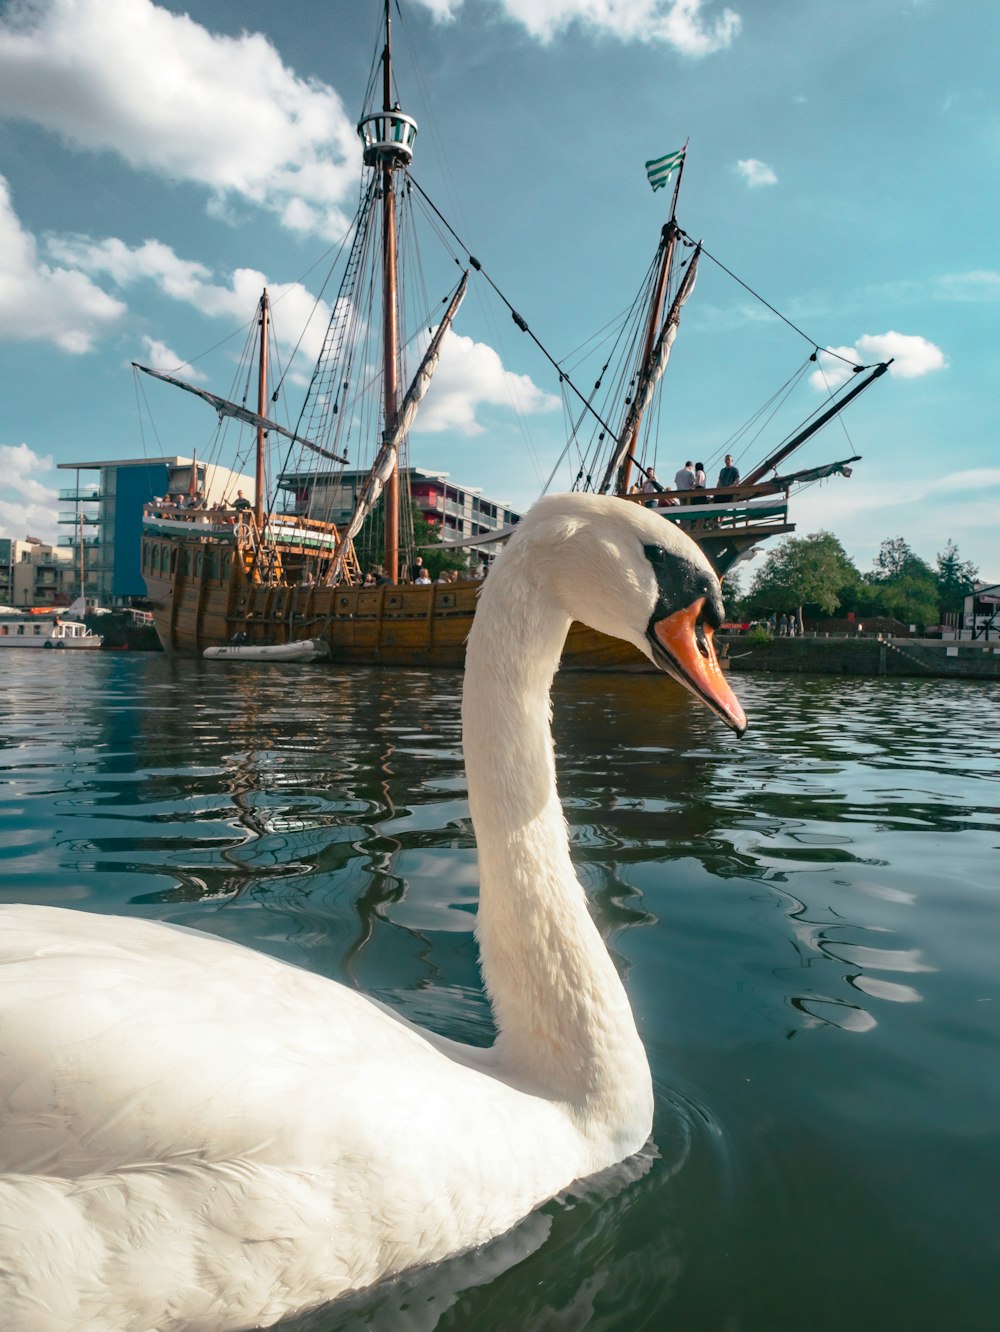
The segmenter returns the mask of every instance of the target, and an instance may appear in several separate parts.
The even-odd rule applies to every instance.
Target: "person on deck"
[[[233,503],[233,508],[239,511],[248,511],[253,507],[247,499],[246,499],[242,490],[237,490],[237,497]]]
[[[674,488],[678,491],[685,491],[693,489],[695,485],[695,480],[693,462],[689,459],[680,470],[676,473],[674,481]]]
[[[738,469],[734,464],[733,456],[727,453],[724,460],[724,465],[719,474],[718,483],[719,486],[726,486],[739,484],[740,474]]]
[[[694,490],[704,491],[706,487],[706,474],[704,465],[701,461],[694,464]],[[702,496],[692,502],[705,505],[709,502],[707,496]]]

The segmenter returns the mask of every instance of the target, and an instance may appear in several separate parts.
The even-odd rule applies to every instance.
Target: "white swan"
[[[539,502],[519,527],[484,586],[469,645],[463,709],[466,764],[482,876],[478,928],[482,967],[500,1035],[491,1049],[468,1048],[419,1029],[348,988],[215,937],[158,923],[22,905],[0,911],[0,1305],[4,1332],[229,1329],[262,1326],[413,1265],[433,1262],[497,1236],[567,1185],[637,1152],[651,1131],[652,1097],[648,1065],[623,987],[591,918],[573,870],[555,785],[548,689],[572,618],[632,642],[741,732],[746,720],[715,662],[711,633],[723,614],[718,582],[695,544],[655,513],[612,499],[559,495]]]

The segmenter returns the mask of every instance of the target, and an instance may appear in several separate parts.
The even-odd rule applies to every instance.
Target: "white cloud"
[[[561,405],[561,399],[540,390],[529,377],[506,370],[497,352],[491,347],[450,330],[443,343],[440,363],[415,424],[413,433],[426,433],[450,430],[469,436],[482,433],[484,428],[476,419],[476,412],[481,406],[494,405],[511,408],[524,415],[553,410]]]
[[[948,362],[942,350],[930,341],[918,335],[909,335],[891,331],[877,335],[866,334],[859,337],[853,347],[843,346],[820,350],[820,367],[810,375],[810,385],[821,390],[837,388],[848,380],[853,372],[841,357],[855,364],[871,364],[893,360],[888,372],[893,377],[906,379],[915,378],[947,367]]]
[[[575,23],[598,34],[616,37],[623,41],[640,41],[670,45],[684,55],[699,57],[728,47],[741,30],[741,18],[732,9],[724,8],[713,19],[705,16],[706,0],[495,0],[507,16],[523,25],[530,35],[543,42],[549,41]],[[453,18],[461,6],[462,0],[420,0],[440,21]]]
[[[238,269],[221,283],[204,264],[180,258],[169,246],[152,239],[132,248],[116,237],[98,241],[80,236],[49,240],[49,253],[86,274],[104,274],[122,288],[145,281],[155,284],[166,296],[190,304],[208,317],[224,318],[239,324],[252,320],[263,286],[268,286],[274,330],[282,346],[293,347],[308,322],[308,329],[302,337],[298,366],[313,364],[319,355],[332,310],[299,283],[271,284],[263,273],[252,269]],[[540,390],[529,377],[507,371],[495,349],[450,331],[445,340],[440,364],[414,429],[420,432],[454,430],[467,435],[482,433],[475,414],[481,406],[502,404],[526,415],[559,407],[561,400]],[[160,356],[153,368],[172,369],[183,363],[181,357],[148,335],[141,339],[145,348],[156,347]],[[417,349],[421,355],[430,338],[426,333]],[[308,381],[301,373],[290,378],[301,385]],[[193,377],[188,365],[183,377]]]
[[[42,483],[39,479],[40,474],[52,472],[54,464],[51,456],[38,456],[25,443],[17,445],[0,445],[0,475],[3,479],[0,494],[0,533],[20,539],[30,534],[50,544],[56,544],[58,535],[57,514],[57,490]]]
[[[339,208],[357,180],[360,165],[355,128],[332,87],[295,77],[264,36],[245,32],[236,38],[213,34],[186,15],[170,13],[147,0],[38,0],[11,7],[0,27],[0,115],[41,125],[78,149],[116,152],[133,167],[204,185],[218,197],[237,196],[275,211],[289,226],[339,234],[346,224]]]
[[[430,10],[437,21],[451,21],[462,4],[462,0],[420,0],[424,7]]]
[[[207,377],[161,341],[144,334],[140,341],[150,368],[170,373],[182,371],[185,379],[192,381],[204,381]]]
[[[317,299],[300,283],[270,284],[265,274],[251,268],[236,269],[224,283],[219,282],[208,267],[196,261],[185,260],[160,241],[148,240],[132,248],[116,237],[98,241],[82,236],[49,238],[48,253],[86,274],[105,274],[121,288],[147,280],[170,298],[192,305],[206,316],[230,319],[238,324],[252,320],[263,288],[267,285],[272,308],[272,317],[285,345],[293,346],[308,323],[308,328],[302,339],[301,354],[312,362],[318,357],[331,312],[328,304]]]
[[[930,498],[934,492],[954,492],[966,496],[982,496],[987,490],[1000,490],[1000,468],[975,468],[935,477],[924,497]],[[995,496],[994,498],[994,523],[995,521]]]
[[[81,354],[91,350],[98,336],[125,314],[126,307],[100,289],[82,273],[66,267],[52,266],[40,260],[35,238],[23,228],[13,209],[6,180],[0,175],[0,338],[50,341],[68,353]]]
[[[754,188],[776,184],[778,179],[773,169],[768,165],[760,160],[751,158],[737,161],[737,170],[746,181],[749,187]]]
[[[960,274],[943,275],[933,285],[935,292],[944,299],[962,302],[992,302],[1000,300],[1000,273],[988,270],[978,270]]]

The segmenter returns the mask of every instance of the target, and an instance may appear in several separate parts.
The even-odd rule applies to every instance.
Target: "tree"
[[[880,583],[888,582],[902,574],[910,561],[917,557],[903,537],[895,537],[882,541],[869,578],[871,582]]]
[[[857,609],[861,614],[886,616],[903,622],[924,625],[939,620],[937,583],[934,572],[925,560],[916,554],[901,536],[882,541],[871,572],[863,583]]]
[[[433,549],[441,540],[438,529],[427,520],[416,504],[411,504],[412,521],[412,552],[421,555],[432,580],[436,580],[443,569],[455,569],[468,572],[469,558],[466,550],[458,548]],[[355,540],[355,545],[363,570],[379,566],[383,558],[384,534],[384,494],[366,517]],[[406,552],[411,546],[406,534],[400,532],[400,578],[408,577],[408,557]]]
[[[978,575],[978,569],[972,561],[961,561],[957,546],[950,538],[943,552],[938,553],[936,558],[937,572],[936,578],[940,613],[959,612],[963,609],[964,598],[972,591],[973,585]]]
[[[903,537],[895,537],[882,542],[875,560],[873,569],[869,578],[871,582],[882,584],[890,583],[905,577],[933,580],[934,575],[929,565],[913,551]]]
[[[797,611],[801,626],[803,606],[815,606],[828,616],[841,605],[842,597],[858,583],[860,575],[838,539],[829,532],[817,532],[802,538],[790,538],[769,554],[765,564],[755,575],[746,604],[749,613]]]
[[[731,620],[741,620],[741,611],[744,595],[739,569],[732,569],[723,576],[721,582],[727,618]]]
[[[934,572],[926,562],[915,553],[903,537],[899,536],[882,541],[870,574],[861,583],[855,608],[858,614],[892,618],[904,623],[924,625],[939,620],[937,586]]]
[[[860,609],[862,614],[886,616],[907,624],[925,625],[935,623],[938,618],[938,604],[936,584],[928,569],[928,575],[921,575],[919,571],[905,572],[885,583],[869,583],[866,596]]]
[[[412,507],[413,523],[413,542],[416,553],[420,553],[431,577],[435,581],[443,569],[455,569],[467,572],[469,567],[468,550],[455,548],[434,549],[441,541],[439,529],[428,521],[415,503]]]

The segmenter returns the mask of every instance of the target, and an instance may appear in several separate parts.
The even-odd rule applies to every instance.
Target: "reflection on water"
[[[1000,1287],[1000,1226],[990,1181],[1000,1175],[1000,995],[996,986],[997,852],[1000,841],[1000,701],[991,683],[737,678],[752,728],[740,743],[672,684],[653,677],[571,677],[557,682],[555,724],[561,788],[577,865],[600,927],[627,982],[652,1063],[658,1108],[651,1152],[633,1168],[555,1201],[499,1243],[297,1322],[305,1328],[477,1328],[708,1329],[993,1327]],[[138,655],[26,662],[0,661],[0,864],[3,897],[167,919],[236,939],[366,990],[420,1022],[474,1044],[493,1039],[474,950],[475,852],[464,789],[457,674],[191,664]]]

